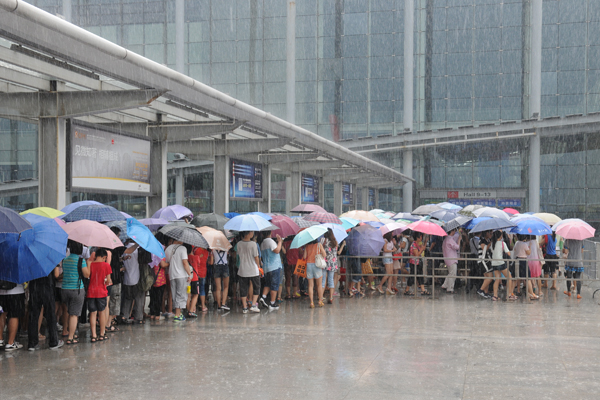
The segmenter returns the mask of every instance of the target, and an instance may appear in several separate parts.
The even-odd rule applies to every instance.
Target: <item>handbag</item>
[[[306,278],[307,274],[306,267],[307,267],[307,263],[305,259],[298,259],[296,265],[294,272],[294,274],[300,277],[305,278]]]
[[[362,273],[363,275],[368,274],[373,274],[373,271],[370,258],[366,262],[361,264],[362,269]]]
[[[325,269],[327,265],[325,260],[321,254],[319,253],[315,255],[315,265],[316,267],[321,269]]]

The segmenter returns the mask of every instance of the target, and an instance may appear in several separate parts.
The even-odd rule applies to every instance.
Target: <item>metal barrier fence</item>
[[[431,280],[431,297],[435,298],[436,279],[449,277],[466,281],[467,288],[474,282],[490,279],[493,281],[510,279],[520,281],[541,281],[566,283],[567,280],[573,282],[594,282],[600,284],[597,273],[599,261],[597,257],[600,253],[600,242],[585,241],[582,260],[584,271],[579,278],[567,278],[564,273],[556,278],[544,277],[544,271],[540,277],[531,277],[527,262],[526,275],[521,277],[518,264],[521,259],[485,259],[486,262],[504,262],[508,267],[511,263],[515,263],[514,271],[516,276],[505,277],[485,276],[472,276],[473,263],[478,263],[479,258],[465,257],[464,252],[460,258],[451,258],[458,262],[457,275],[448,275],[444,257],[438,256],[417,257],[405,256],[394,258],[399,259],[400,265],[405,266],[409,259],[418,259],[422,264],[422,273],[417,273],[418,268],[410,268],[409,273],[405,274],[400,273],[386,274],[382,262],[380,266],[373,262],[373,274],[363,274],[361,259],[381,260],[387,257],[379,256],[375,257],[343,256],[338,257],[342,262],[340,266],[345,268],[345,290],[348,295],[349,293],[353,276],[370,277],[384,277],[413,278],[413,290],[418,287],[418,278]],[[556,262],[557,272],[564,269],[566,259],[562,258],[556,259],[543,259],[524,259],[524,261]],[[361,273],[356,272],[359,266],[361,269]],[[378,269],[383,271],[383,273],[374,272]],[[415,295],[419,292],[414,290]],[[354,272],[352,266],[354,262]]]

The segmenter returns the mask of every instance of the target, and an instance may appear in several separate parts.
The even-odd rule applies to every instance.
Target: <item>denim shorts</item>
[[[214,265],[214,278],[226,278],[230,276],[228,264],[216,264],[218,265]]]
[[[327,288],[334,288],[334,279],[335,271],[330,271],[325,269],[324,271],[323,269],[324,278],[322,281],[322,287],[325,288],[327,284]]]
[[[269,287],[271,291],[277,291],[279,290],[279,286],[281,282],[281,276],[282,270],[283,269],[279,268],[278,269],[268,272],[265,275],[265,279],[266,281],[265,286]]]
[[[196,295],[205,296],[205,288],[206,278],[199,278],[198,281],[192,281],[190,284],[191,287],[190,292],[192,295]]]
[[[322,277],[323,273],[323,269],[319,268],[317,268],[315,263],[307,263],[307,279],[318,279]]]
[[[389,257],[390,258],[386,257],[382,259],[384,265],[387,264],[393,264],[393,258]]]

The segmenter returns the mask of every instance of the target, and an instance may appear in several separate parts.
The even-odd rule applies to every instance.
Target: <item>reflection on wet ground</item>
[[[435,299],[416,297],[370,295],[361,299],[342,298],[323,308],[309,309],[306,300],[286,301],[278,311],[244,315],[234,308],[230,313],[211,312],[186,322],[159,321],[140,326],[125,326],[107,342],[89,344],[89,333],[82,330],[83,342],[54,351],[20,351],[0,354],[0,398],[185,398],[216,399],[280,399],[293,398],[316,399],[400,398],[463,399],[504,398],[597,398],[600,391],[599,340],[600,317],[598,299],[591,299],[591,289],[586,289],[583,300],[567,298],[561,292],[547,291],[541,301],[491,302],[473,294],[441,295]]]

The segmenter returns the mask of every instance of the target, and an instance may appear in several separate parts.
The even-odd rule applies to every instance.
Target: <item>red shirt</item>
[[[198,247],[193,250],[192,254],[188,256],[188,260],[192,268],[192,281],[198,281],[198,273],[201,278],[205,278],[207,271],[207,264],[208,258],[210,254],[208,250]]]
[[[93,262],[90,266],[90,281],[87,293],[87,298],[102,298],[107,297],[108,293],[106,285],[104,282],[105,278],[109,275],[111,275],[112,271],[110,264],[103,262]]]
[[[285,248],[286,252],[286,256],[287,264],[291,266],[295,266],[298,260],[299,256],[299,249],[290,249],[290,247],[292,242],[291,240],[287,240],[283,242],[283,247]]]

